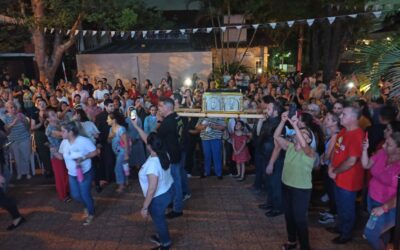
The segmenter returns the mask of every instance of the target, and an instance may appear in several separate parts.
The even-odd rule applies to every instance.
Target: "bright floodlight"
[[[350,89],[354,87],[355,86],[354,82],[349,82],[347,86],[349,87],[347,88],[351,88]]]
[[[184,82],[184,85],[189,87],[192,86],[192,80],[190,78],[186,78]]]
[[[257,73],[261,74],[262,72],[262,68],[258,68],[257,71]]]

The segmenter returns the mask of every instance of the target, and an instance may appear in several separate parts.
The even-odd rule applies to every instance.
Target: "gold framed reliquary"
[[[210,113],[214,112],[221,113],[219,112],[230,113],[239,113],[243,112],[243,97],[242,93],[234,92],[207,92],[203,94],[203,100],[202,111]]]

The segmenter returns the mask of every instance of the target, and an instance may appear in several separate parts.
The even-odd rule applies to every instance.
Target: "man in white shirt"
[[[81,83],[77,83],[76,86],[76,90],[72,93],[72,97],[73,99],[76,95],[80,95],[81,99],[82,104],[83,103],[86,103],[89,96],[88,92],[85,90],[83,90],[83,87]]]
[[[108,88],[107,90],[106,85],[103,81],[99,80],[98,83],[99,89],[95,90],[93,94],[94,99],[96,100],[98,104],[103,103],[104,99],[104,95],[109,93]]]
[[[58,101],[58,102],[62,103],[60,102],[64,102],[68,104],[69,104],[68,98],[64,96],[63,97],[62,91],[61,89],[57,89],[55,92],[56,98]]]

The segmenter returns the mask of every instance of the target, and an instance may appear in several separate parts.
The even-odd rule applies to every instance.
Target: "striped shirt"
[[[30,134],[28,128],[25,123],[26,121],[25,122],[26,117],[20,113],[18,115],[17,113],[18,119],[18,120],[14,126],[10,128],[10,132],[8,136],[9,141],[20,142],[29,139],[31,135]],[[5,118],[5,124],[8,125],[12,123],[15,117],[15,116],[6,115]]]
[[[200,137],[202,140],[206,140],[221,139],[223,134],[223,130],[218,130],[210,127],[208,126],[212,124],[215,125],[225,126],[225,122],[224,119],[220,118],[200,118],[197,124],[202,124],[207,123],[208,125],[207,129],[201,131],[200,136]]]

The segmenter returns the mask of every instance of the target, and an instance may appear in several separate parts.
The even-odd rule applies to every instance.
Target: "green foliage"
[[[375,41],[369,45],[362,45],[355,49],[356,55],[359,62],[358,68],[358,72],[364,74],[368,77],[371,95],[375,97],[379,96],[379,85],[381,77],[393,84],[392,90],[389,97],[400,96],[400,36],[398,36],[390,41],[385,40]]]
[[[12,25],[1,25],[0,28],[0,53],[11,52],[19,52],[23,51],[24,43],[24,42],[28,42],[30,37],[29,33],[26,29]]]

